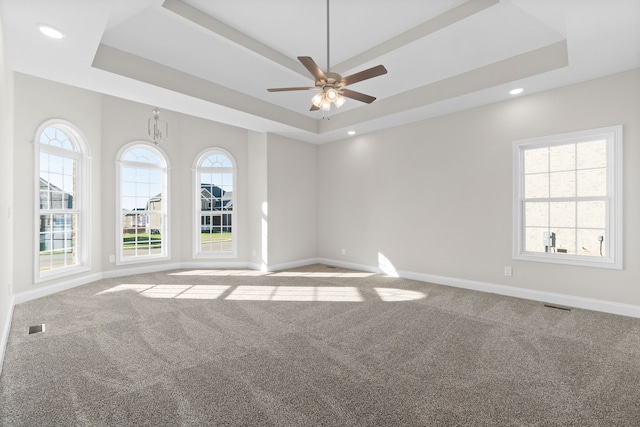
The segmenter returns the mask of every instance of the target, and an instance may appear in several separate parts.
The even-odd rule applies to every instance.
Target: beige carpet
[[[640,424],[640,320],[581,310],[564,311],[545,307],[540,303],[317,265],[268,275],[246,271],[173,271],[104,280],[16,306],[0,384],[0,412],[2,426],[200,425],[265,426],[414,426],[455,425],[484,426],[636,426]],[[28,326],[45,323],[45,332],[28,334]]]

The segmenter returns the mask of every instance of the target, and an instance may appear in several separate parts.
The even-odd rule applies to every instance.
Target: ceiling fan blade
[[[347,89],[342,89],[338,92],[344,96],[353,99],[370,104],[371,103],[376,100],[376,98],[365,94]]]
[[[375,77],[388,73],[386,69],[382,64],[377,66],[373,67],[346,77],[342,78],[339,83],[339,86],[344,86]]]
[[[313,104],[312,105],[309,111],[314,111],[319,110],[319,107],[318,107]]]
[[[284,88],[272,88],[266,89],[270,92],[274,92],[291,91],[310,90],[314,90],[319,88],[316,87],[288,87]]]
[[[327,81],[327,77],[325,75],[319,67],[311,57],[303,56],[296,57],[313,76],[316,81]]]

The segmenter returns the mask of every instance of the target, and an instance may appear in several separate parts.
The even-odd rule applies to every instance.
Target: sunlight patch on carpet
[[[417,300],[419,299],[426,298],[426,294],[422,292],[402,289],[392,288],[374,288],[381,300],[387,302],[396,302]]]
[[[229,285],[198,285],[176,284],[121,284],[100,292],[95,295],[103,295],[121,292],[134,292],[145,298],[166,299],[206,299],[210,300],[221,299],[235,301],[265,301],[328,302],[364,302],[364,296],[357,287],[337,286],[288,286],[242,285],[234,287]],[[381,301],[388,302],[397,302],[418,300],[427,297],[424,292],[393,288],[373,288]]]

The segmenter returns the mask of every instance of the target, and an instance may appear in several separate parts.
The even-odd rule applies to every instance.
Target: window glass
[[[167,257],[167,253],[166,180],[167,169],[163,154],[155,148],[141,144],[134,144],[125,150],[121,155],[120,170],[119,213],[120,217],[119,262],[136,262],[161,257]]]
[[[227,256],[235,254],[235,237],[236,233],[235,226],[235,174],[234,161],[229,154],[218,149],[213,149],[202,154],[196,165],[196,177],[195,188],[197,195],[195,225],[195,256],[211,257],[220,256]]]
[[[81,243],[88,238],[86,228],[81,226],[89,221],[84,218],[89,214],[83,210],[81,200],[87,196],[79,191],[83,188],[80,183],[82,169],[87,157],[82,148],[86,143],[79,138],[80,133],[71,125],[62,121],[58,122],[52,121],[42,129],[36,139],[37,143],[36,160],[38,164],[39,178],[36,189],[38,200],[37,210],[38,224],[36,281],[53,275],[68,274],[82,267],[86,262],[82,251],[88,251]]]

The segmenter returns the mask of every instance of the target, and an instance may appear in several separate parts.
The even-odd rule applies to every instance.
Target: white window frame
[[[170,167],[168,157],[160,147],[146,141],[133,141],[123,146],[118,152],[116,159],[116,222],[115,232],[116,236],[116,265],[124,265],[162,261],[171,259],[170,230],[169,217],[170,219],[170,203],[169,184]],[[124,257],[123,246],[122,209],[121,186],[121,174],[123,166],[132,166],[130,167],[143,166],[146,168],[156,168],[162,170],[162,209],[161,213],[162,225],[160,232],[162,237],[162,246],[160,254],[143,255],[134,257]],[[153,151],[161,161],[161,165],[156,167],[147,163],[134,162],[121,160],[125,153],[134,148],[144,148]]]
[[[237,164],[234,157],[227,150],[216,147],[211,147],[200,152],[193,163],[192,170],[193,194],[193,200],[192,204],[193,208],[193,238],[192,236],[193,246],[192,253],[194,259],[204,259],[237,258],[237,195]],[[231,213],[232,229],[232,250],[229,252],[201,252],[201,225],[200,221],[201,209],[201,194],[200,171],[207,171],[224,172],[232,173],[233,179],[233,193],[232,197],[233,209]],[[229,159],[233,166],[229,168],[205,168],[201,167],[201,162],[212,154],[219,154],[223,155]]]
[[[622,194],[623,158],[622,154],[623,146],[623,129],[622,125],[613,126],[530,139],[514,141],[513,146],[513,250],[513,259],[519,260],[604,268],[623,269],[623,223]],[[605,139],[607,146],[607,194],[608,210],[606,216],[606,233],[608,237],[604,243],[606,248],[604,257],[596,257],[570,254],[529,252],[525,251],[524,186],[524,152],[528,149],[548,147],[597,140]],[[574,200],[580,200],[580,197],[575,197]]]
[[[60,119],[51,119],[44,122],[37,128],[33,142],[34,148],[34,222],[35,226],[34,231],[34,283],[38,283],[88,271],[91,269],[90,260],[90,172],[91,158],[87,139],[77,127],[68,121]],[[73,158],[76,162],[76,208],[73,213],[78,214],[78,223],[76,240],[78,247],[77,260],[76,264],[50,270],[40,271],[40,217],[42,213],[40,206],[40,156],[42,152],[52,153],[62,157]],[[47,127],[57,128],[65,133],[74,147],[73,151],[40,143],[40,137]]]

